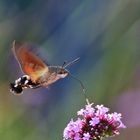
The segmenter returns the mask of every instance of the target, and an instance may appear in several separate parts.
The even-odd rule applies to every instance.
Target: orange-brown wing
[[[48,72],[48,66],[38,57],[29,50],[26,48],[29,47],[29,44],[25,43],[24,44],[20,44],[14,41],[13,43],[13,47],[12,49],[15,56],[20,65],[21,68],[24,73],[30,76],[32,81],[35,82],[36,82],[37,79],[42,75],[47,72]]]

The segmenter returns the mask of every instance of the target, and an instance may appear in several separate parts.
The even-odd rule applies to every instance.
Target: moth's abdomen
[[[12,93],[17,95],[22,93],[23,89],[21,85],[17,85],[14,83],[10,83],[10,90]]]
[[[15,81],[15,82],[10,84],[10,90],[13,94],[17,95],[21,94],[24,89],[29,88],[38,88],[39,86],[39,84],[37,83],[32,82],[29,76],[27,75],[25,75],[20,78],[16,80]]]

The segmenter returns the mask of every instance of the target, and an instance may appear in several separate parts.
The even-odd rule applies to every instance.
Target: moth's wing
[[[13,45],[12,49],[15,56],[17,60],[18,61],[22,71],[26,74],[30,76],[32,81],[35,82],[36,82],[36,81],[39,77],[45,73],[47,73],[49,70],[47,64],[46,64],[37,56],[28,49],[29,46],[30,48],[30,45],[26,43],[21,44],[14,41],[13,44]]]

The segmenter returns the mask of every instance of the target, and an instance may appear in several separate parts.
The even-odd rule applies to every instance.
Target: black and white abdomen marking
[[[22,86],[20,85],[14,84],[16,83],[10,83],[10,92],[12,92],[14,94],[21,94],[23,90]]]
[[[35,88],[39,85],[37,84],[32,82],[29,76],[27,75],[25,75],[20,78],[16,80],[15,81],[14,83],[10,83],[10,91],[14,94],[19,95],[17,94],[22,94],[23,89],[30,88]]]

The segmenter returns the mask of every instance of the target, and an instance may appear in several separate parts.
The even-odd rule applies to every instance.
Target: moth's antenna
[[[82,88],[86,102],[88,105],[89,103],[89,101],[86,95],[86,90],[84,85],[83,82],[74,76],[69,72],[69,75],[74,79],[79,82]],[[75,60],[76,60],[76,59],[75,58]]]
[[[77,61],[81,58],[79,57],[70,62],[66,64],[66,62],[63,63],[62,67],[65,68],[77,62]]]
[[[62,68],[65,68],[66,62],[65,60],[62,66]]]

